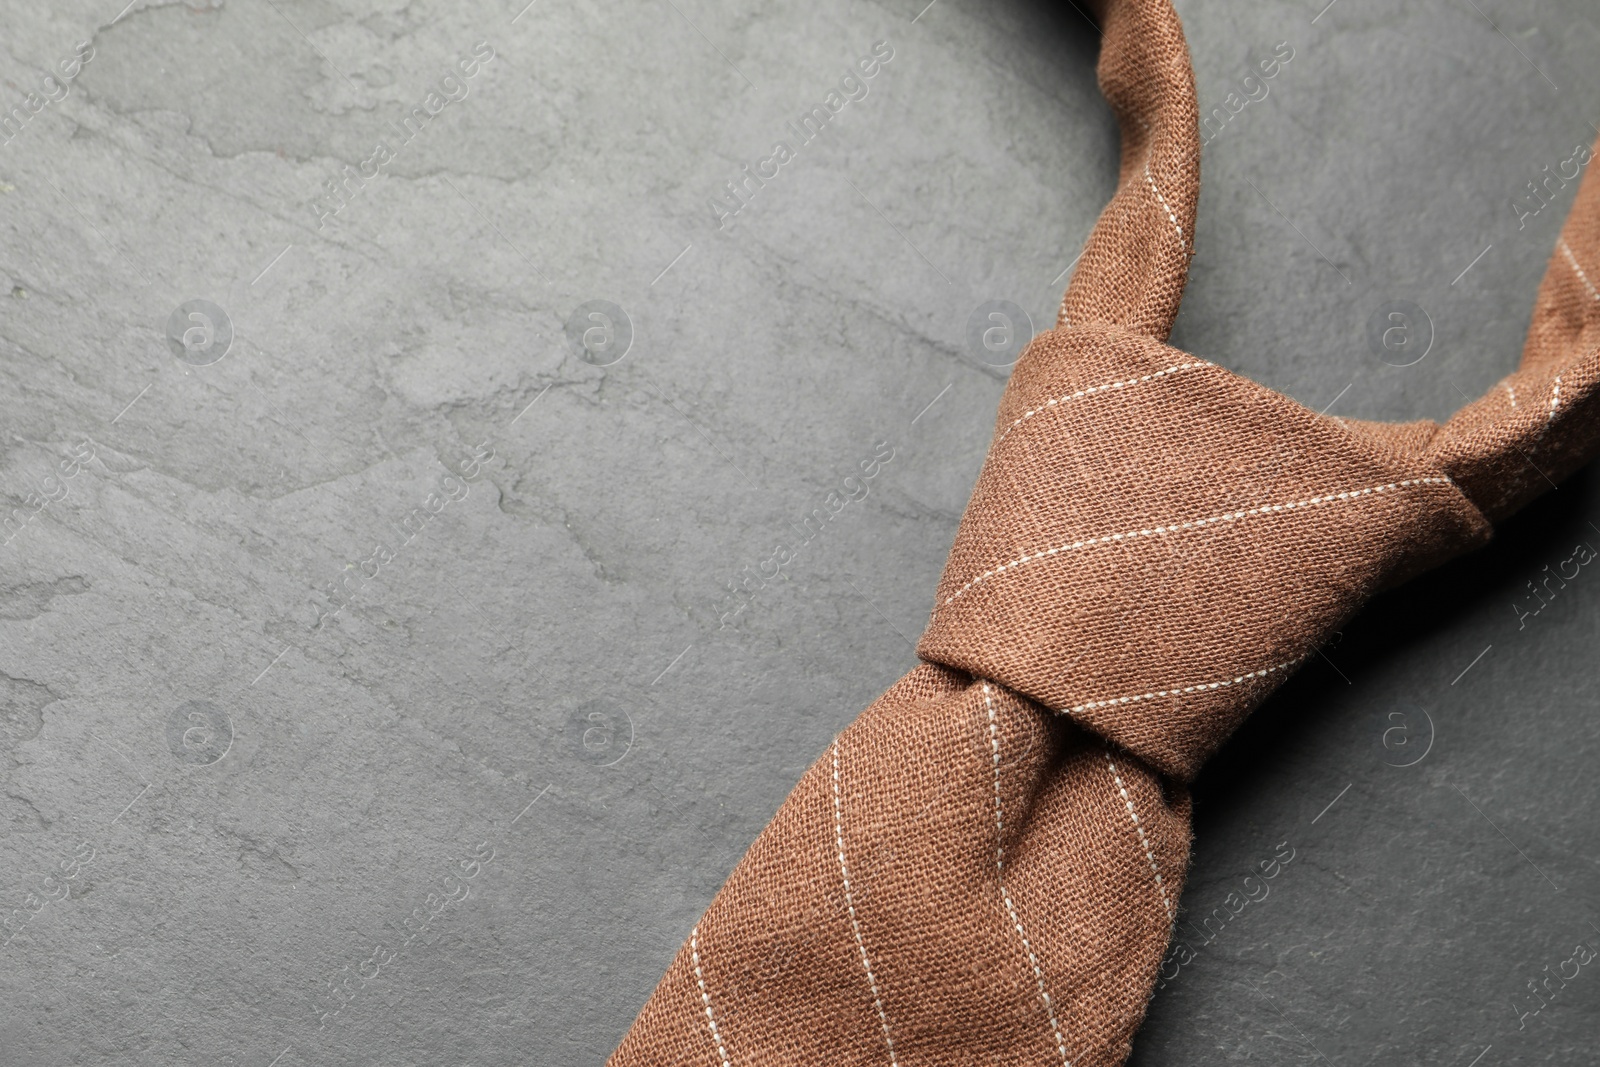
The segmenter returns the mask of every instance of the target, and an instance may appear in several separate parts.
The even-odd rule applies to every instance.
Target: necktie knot
[[[1490,524],[1430,453],[1394,448],[1376,435],[1314,411],[1207,361],[1149,338],[1107,326],[1043,333],[1023,352],[1002,402],[992,447],[958,532],[919,652],[927,660],[1000,682],[1130,751],[1165,773],[1187,780],[1245,717],[1376,591],[1487,540]]]

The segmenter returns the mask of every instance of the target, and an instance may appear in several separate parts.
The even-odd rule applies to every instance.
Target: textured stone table
[[[1097,33],[1070,5],[976,0],[365,3],[4,1],[0,180],[0,920],[0,1065],[599,1064],[729,869],[827,740],[905,669],[987,441],[1010,355],[989,301],[1009,302],[1014,338],[1050,325],[1068,269],[1114,182],[1117,133],[1093,80]],[[1587,471],[1508,526],[1492,549],[1378,601],[1260,712],[1197,785],[1197,852],[1175,952],[1135,1052],[1136,1065],[1588,1063],[1600,1028],[1600,977],[1573,946],[1600,946],[1595,777],[1599,579],[1574,546],[1600,543],[1600,487]],[[1174,342],[1335,415],[1439,419],[1514,367],[1536,288],[1574,190],[1556,178],[1600,122],[1600,22],[1585,0],[1183,1],[1208,126],[1197,258]]]

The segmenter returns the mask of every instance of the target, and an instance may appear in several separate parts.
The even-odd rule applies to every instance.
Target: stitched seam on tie
[[[1028,938],[1016,909],[1004,884],[1004,867],[1003,840],[1004,830],[1000,788],[1000,750],[996,716],[988,682],[983,682],[983,691],[989,726],[992,754],[995,814],[997,829],[996,852],[997,880],[1004,902],[1030,962],[1062,1062],[1067,1067],[1071,1065],[1049,995],[1046,989],[1041,967]]]
[[[731,1067],[717,1024],[714,1018],[711,1002],[703,976],[698,951],[698,926],[691,930],[691,952],[694,969],[710,1031],[724,1067]]]
[[[1161,206],[1165,211],[1178,237],[1181,247],[1187,250],[1187,243],[1181,226],[1175,214],[1161,193],[1154,180],[1150,170],[1148,154],[1144,167],[1144,173],[1149,185]]]
[[[1529,449],[1535,449],[1544,442],[1552,427],[1560,404],[1561,382],[1561,375],[1557,374],[1553,379],[1550,398],[1547,409],[1545,422],[1539,427],[1538,432],[1529,444]],[[1509,489],[1503,498],[1509,498]]]
[[[1174,687],[1140,694],[1087,702],[1067,709],[1065,713],[1074,714],[1098,708],[1131,704],[1164,697],[1177,696],[1228,688],[1256,678],[1261,678],[1292,668],[1307,659],[1313,653],[1309,652],[1295,659],[1229,679],[1196,684],[1183,687]]]
[[[1600,293],[1591,282],[1588,276],[1579,263],[1566,241],[1562,239],[1559,243],[1559,247],[1583,284],[1590,294],[1595,300],[1600,301]]]
[[[1031,562],[1099,545],[1146,537],[1159,536],[1257,516],[1345,501],[1413,486],[1439,484],[1454,484],[1448,476],[1403,480],[1365,488],[1326,494],[1302,500],[1256,507],[1168,525],[1121,532],[1064,544],[1021,557],[986,571],[969,581],[940,604],[941,608],[948,606],[968,591],[990,578],[998,576]]]
[[[1158,866],[1130,796],[1121,779],[1109,749],[1106,750],[1106,758],[1115,783],[1122,797],[1148,862],[1170,924],[1174,917],[1172,905],[1166,892]]]
[[[1117,390],[1130,386],[1145,383],[1172,375],[1183,370],[1199,367],[1216,366],[1208,361],[1198,360],[1180,364],[1140,377],[1109,382],[1050,399],[1038,407],[1027,411],[1003,432],[996,444],[1000,443],[1015,429],[1029,419],[1061,404],[1103,392]]]
[[[838,743],[836,739],[832,747],[833,795],[837,852],[842,878],[848,912],[855,938],[880,1022],[884,1038],[892,1067],[898,1067],[895,1050],[876,981],[873,973],[854,905],[845,857],[842,833],[842,816],[840,792],[839,753]]]

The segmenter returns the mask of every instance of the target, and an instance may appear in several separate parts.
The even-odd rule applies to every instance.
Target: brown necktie
[[[1186,784],[1241,720],[1373,594],[1486,541],[1492,526],[1589,459],[1600,442],[1600,185],[1585,180],[1543,282],[1520,369],[1447,421],[1398,425],[1331,418],[1164,343],[1178,308],[1192,251],[1199,164],[1198,118],[1187,46],[1169,0],[1109,0],[1099,13],[1105,40],[1098,75],[1123,131],[1120,181],[1067,291],[1056,328],[1032,340],[1003,395],[991,449],[957,535],[918,654],[925,661],[868,708],[809,769],[712,902],[609,1064],[717,1067],[752,1064],[1121,1064],[1143,1014],[1168,942],[1188,860],[1191,812]]]

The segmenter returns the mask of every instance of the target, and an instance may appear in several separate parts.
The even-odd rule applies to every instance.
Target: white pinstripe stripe
[[[1002,433],[996,444],[1004,440],[1013,430],[1032,417],[1068,402],[1104,392],[1117,390],[1170,376],[1184,370],[1201,367],[1214,367],[1215,364],[1202,360],[1187,361],[1141,377],[1115,381],[1091,387],[1058,397],[1051,398],[1037,408],[1028,410]]]
[[[1591,282],[1587,274],[1580,265],[1566,241],[1562,239],[1559,243],[1559,247],[1583,284],[1590,294],[1595,300],[1600,301],[1600,293]]]
[[[838,743],[836,739],[832,745],[833,797],[836,846],[849,916],[856,941],[880,1023],[892,1067],[898,1067],[895,1049],[879,991],[864,942],[854,903],[845,855],[842,833],[842,816]]]
[[[1070,715],[1097,708],[1135,703],[1152,699],[1227,688],[1237,685],[1252,679],[1264,677],[1293,667],[1307,659],[1312,653],[1308,652],[1298,658],[1229,679],[1180,687],[1175,687],[1139,694],[1087,702],[1064,710]]]
[[[996,849],[997,882],[1013,925],[1018,934],[1031,966],[1062,1062],[1067,1067],[1071,1065],[1049,995],[1046,989],[1041,967],[1012,900],[1004,884],[1004,827],[1000,788],[1000,749],[997,722],[989,684],[984,681],[983,691],[988,717],[994,777],[994,805],[997,830]]]
[[[1182,229],[1175,214],[1161,193],[1154,180],[1150,170],[1148,155],[1144,168],[1144,174],[1151,189],[1161,206],[1165,211],[1179,239],[1181,247],[1187,248],[1187,242]]]
[[[1106,752],[1106,758],[1115,784],[1122,797],[1152,871],[1159,894],[1170,923],[1174,916],[1172,905],[1165,889],[1160,871],[1130,796],[1124,785],[1108,748]]]
[[[694,969],[710,1031],[721,1059],[723,1067],[731,1067],[718,1027],[713,1014],[712,1005],[702,972],[698,950],[698,926],[691,930],[691,952]]]
[[[968,582],[941,603],[940,607],[946,607],[971,589],[992,577],[998,576],[1029,563],[1103,544],[1169,534],[1281,512],[1338,503],[1413,486],[1440,484],[1454,484],[1450,478],[1442,476],[1404,480],[1358,489],[1326,494],[1302,500],[1265,505],[1188,521],[1171,521],[1168,525],[1125,531],[1064,544],[1023,556],[984,572]]]

